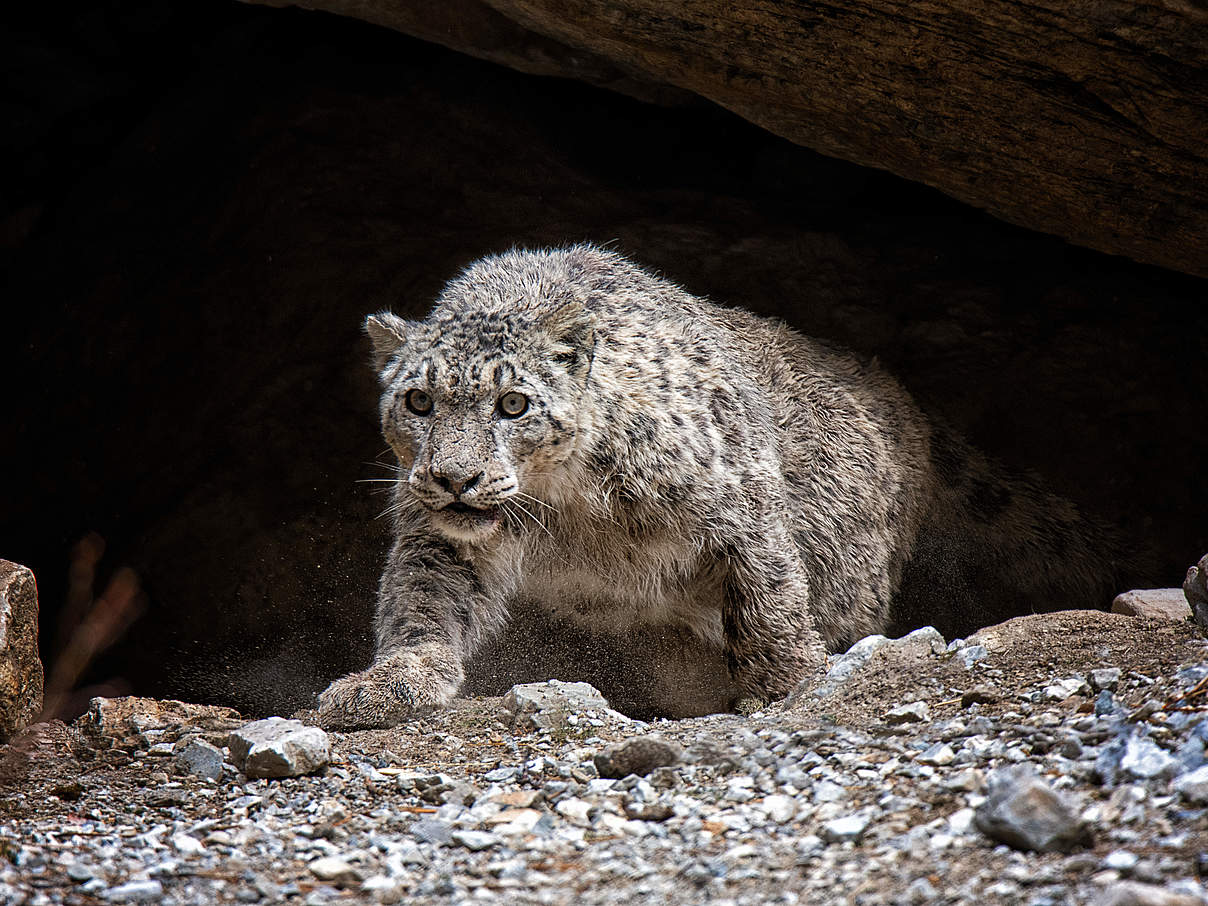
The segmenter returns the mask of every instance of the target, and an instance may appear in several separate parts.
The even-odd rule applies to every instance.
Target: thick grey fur
[[[707,302],[606,249],[584,245],[559,250],[513,251],[479,260],[446,286],[426,320],[411,323],[385,311],[367,319],[382,387],[381,428],[401,463],[391,511],[395,538],[377,597],[375,660],[367,670],[336,680],[320,697],[320,718],[331,727],[387,726],[452,700],[464,678],[463,663],[507,621],[510,602],[523,598],[600,626],[683,626],[723,652],[739,699],[765,701],[781,698],[824,663],[825,655],[869,634],[924,621],[962,629],[1008,613],[1094,603],[1110,589],[1093,536],[1070,503],[1046,494],[1029,480],[1003,478],[985,458],[927,420],[901,386],[877,366],[798,334],[783,323]],[[500,398],[510,391],[524,394],[529,409],[514,419],[501,412]],[[426,393],[432,410],[416,415],[406,403],[412,389]],[[486,512],[478,518],[443,508],[457,502]]]

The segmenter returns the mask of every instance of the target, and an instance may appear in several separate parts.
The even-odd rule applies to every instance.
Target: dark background
[[[122,678],[135,692],[231,703],[254,713],[308,705],[331,677],[368,661],[368,619],[386,540],[382,499],[357,479],[385,476],[385,445],[377,436],[374,385],[360,323],[374,309],[420,315],[445,280],[475,257],[512,246],[604,241],[699,293],[773,315],[885,361],[921,402],[1012,468],[1038,471],[1050,486],[1117,527],[1143,563],[1128,585],[1172,586],[1208,547],[1208,294],[1205,282],[1098,254],[1003,224],[922,186],[807,152],[707,104],[661,109],[577,83],[519,75],[370,25],[314,13],[191,0],[12,9],[0,13],[0,59],[4,80],[0,367],[5,415],[0,498],[0,556],[31,566],[40,582],[44,658],[51,661],[73,544],[91,530],[107,539],[97,593],[119,566],[134,567],[146,596],[146,611],[84,679]]]

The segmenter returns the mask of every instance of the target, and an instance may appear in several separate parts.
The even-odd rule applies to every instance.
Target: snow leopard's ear
[[[589,372],[594,354],[595,338],[594,318],[579,300],[562,305],[543,317],[540,322],[540,327],[551,340],[551,353],[554,360],[565,367],[574,379],[584,380]]]
[[[404,342],[409,325],[405,320],[387,311],[383,311],[367,317],[364,328],[372,342],[374,367],[376,371],[381,372],[393,354]]]

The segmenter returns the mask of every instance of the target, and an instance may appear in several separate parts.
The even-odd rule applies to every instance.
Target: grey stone
[[[233,763],[250,778],[275,778],[309,774],[324,768],[330,759],[330,745],[328,736],[322,729],[275,716],[247,724],[229,734],[228,745]]]
[[[1104,690],[1115,691],[1122,673],[1121,669],[1117,667],[1095,669],[1090,671],[1089,676],[1090,685],[1097,693]]]
[[[1111,612],[1123,615],[1183,621],[1193,616],[1192,609],[1183,589],[1154,589],[1132,590],[1118,595],[1113,601]]]
[[[1208,805],[1208,764],[1178,777],[1173,784],[1173,789],[1188,802],[1198,805]]]
[[[985,645],[977,644],[973,644],[960,649],[957,653],[957,657],[967,669],[972,669],[973,665],[985,659],[988,655],[988,650]]]
[[[66,873],[71,880],[78,883],[82,883],[90,880],[97,876],[97,870],[91,866],[77,862],[73,862],[66,869]]]
[[[36,584],[33,573],[25,567],[0,558],[0,742],[6,741],[35,721],[43,708],[43,669],[38,652],[38,631],[39,607]]]
[[[994,687],[986,685],[977,685],[962,693],[961,702],[962,708],[968,708],[974,704],[992,704],[1001,700],[1001,695]]]
[[[216,780],[221,777],[224,760],[223,752],[215,746],[201,739],[194,739],[187,743],[176,756],[175,762],[178,768],[184,772]]]
[[[918,701],[898,706],[887,711],[884,717],[885,722],[893,725],[897,725],[914,722],[925,722],[930,720],[930,709],[926,702]]]
[[[451,839],[469,850],[475,852],[491,848],[499,844],[500,839],[496,834],[485,832],[465,830],[452,832]]]
[[[1172,777],[1178,771],[1179,763],[1175,757],[1160,747],[1150,737],[1139,735],[1132,735],[1126,741],[1120,764],[1121,770],[1137,779],[1167,778]]]
[[[607,747],[596,754],[593,761],[601,778],[622,778],[631,774],[645,776],[657,768],[671,766],[680,761],[683,749],[676,743],[655,735],[632,737]]]
[[[449,823],[433,818],[421,818],[412,825],[411,830],[414,837],[420,841],[435,844],[448,844],[452,839],[453,828]]]
[[[1091,832],[1080,819],[1076,810],[1044,782],[1037,777],[1029,766],[1022,765],[998,769],[988,777],[987,799],[975,810],[974,825],[986,836],[1017,849],[1047,852],[1066,852],[1091,843]]]
[[[583,682],[568,683],[557,680],[550,680],[545,682],[514,685],[504,696],[502,704],[511,717],[513,726],[528,729],[558,729],[567,726],[569,715],[592,710],[610,710],[609,703],[595,687]]]
[[[832,694],[858,671],[862,669],[877,652],[886,648],[908,655],[913,654],[919,658],[946,653],[947,645],[943,637],[934,627],[927,626],[916,630],[900,638],[892,640],[882,635],[872,635],[859,640],[835,660],[822,682],[815,687],[807,680],[798,686],[786,701],[786,706],[793,707],[807,694],[817,697],[826,697]]]
[[[100,894],[103,899],[117,903],[140,902],[160,902],[163,898],[164,892],[161,882],[154,880],[143,880],[139,881],[132,881],[109,888]]]

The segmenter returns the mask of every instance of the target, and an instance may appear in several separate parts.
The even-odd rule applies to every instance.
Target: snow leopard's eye
[[[514,391],[503,394],[499,400],[498,407],[501,414],[509,418],[515,418],[523,414],[527,409],[529,405],[529,399],[524,395]]]
[[[407,407],[414,414],[423,416],[429,414],[432,409],[432,398],[425,392],[418,389],[412,389],[406,392],[404,400]]]

